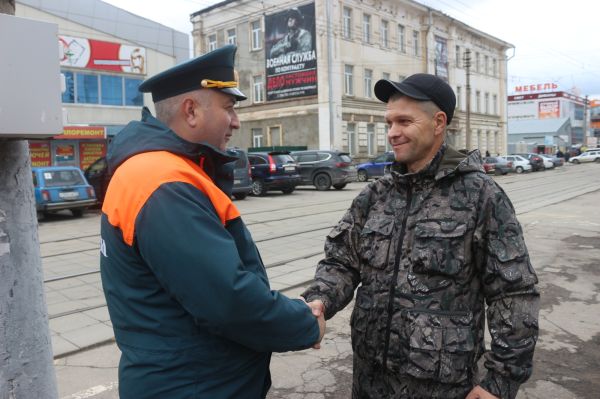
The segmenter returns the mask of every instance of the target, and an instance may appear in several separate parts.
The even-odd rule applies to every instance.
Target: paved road
[[[542,304],[540,323],[541,333],[535,356],[534,376],[521,390],[518,398],[597,398],[600,387],[600,293],[600,212],[594,211],[600,202],[600,165],[564,166],[557,170],[519,176],[511,175],[497,178],[514,203],[524,230],[534,266],[539,273]],[[322,193],[310,189],[300,190],[289,196],[277,194],[235,202],[258,242],[264,259],[271,266],[268,270],[273,286],[294,297],[302,289],[293,287],[311,277],[329,226],[336,222],[363,184],[355,183],[345,190]],[[51,319],[55,352],[63,340],[72,346],[61,354],[74,350],[79,352],[55,360],[61,398],[80,399],[89,398],[100,399],[117,398],[116,369],[119,351],[112,343],[83,351],[79,349],[111,338],[110,324],[104,306],[89,311]],[[348,323],[350,306],[330,321],[323,349],[275,355],[272,362],[273,386],[268,398],[336,398],[348,398],[351,380],[351,354]],[[89,215],[79,220],[61,216],[40,223],[40,237],[43,256],[54,255],[43,259],[46,277],[97,269],[97,215]],[[68,298],[75,295],[78,305],[101,306],[102,299],[97,275],[65,280],[65,287],[56,288],[57,282],[47,284],[50,316],[60,314],[60,309],[76,310]],[[69,237],[75,240],[58,241]]]

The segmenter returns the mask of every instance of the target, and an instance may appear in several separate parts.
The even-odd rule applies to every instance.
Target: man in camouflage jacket
[[[530,263],[522,232],[511,203],[502,189],[484,171],[478,150],[465,155],[445,144],[443,137],[455,106],[454,92],[446,83],[431,75],[417,74],[401,82],[379,81],[375,87],[377,97],[388,104],[386,118],[390,127],[388,136],[397,158],[390,174],[368,185],[358,196],[340,222],[328,235],[325,246],[326,257],[318,265],[314,283],[303,295],[311,305],[323,311],[327,320],[350,302],[357,287],[355,305],[351,320],[352,344],[354,352],[353,398],[515,398],[519,385],[531,376],[533,351],[537,340],[539,295],[536,289],[537,277]],[[487,306],[488,325],[492,340],[490,351],[485,352],[484,342],[485,302]],[[479,382],[477,362],[483,354],[487,373]]]

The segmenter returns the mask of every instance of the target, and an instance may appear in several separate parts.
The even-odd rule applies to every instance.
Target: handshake
[[[320,349],[320,343],[322,340],[325,333],[326,322],[324,317],[325,309],[323,302],[320,300],[314,300],[309,303],[307,303],[305,299],[301,296],[298,298],[303,301],[311,310],[312,313],[317,319],[319,327],[319,337],[317,342],[313,346],[314,349]]]

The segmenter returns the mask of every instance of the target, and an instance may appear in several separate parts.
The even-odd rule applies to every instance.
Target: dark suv
[[[519,154],[515,154],[521,156],[529,161],[532,167],[532,171],[536,171],[545,170],[545,168],[543,160],[538,154],[532,153],[517,153]]]
[[[251,169],[247,153],[243,150],[236,148],[229,148],[228,151],[236,154],[233,154],[239,158],[235,163],[234,174],[234,182],[232,192],[232,194],[236,199],[241,200],[245,199],[248,194],[252,192],[252,188]]]
[[[296,163],[288,151],[274,151],[270,152],[257,152],[249,153],[248,156],[251,167],[252,181],[252,194],[259,196],[265,195],[268,190],[281,190],[284,194],[288,194],[292,193],[300,182],[300,176],[298,173],[298,168]]]
[[[329,190],[331,186],[339,190],[344,188],[346,184],[357,180],[357,171],[356,166],[352,164],[352,160],[349,154],[337,151],[315,150],[310,150],[306,151],[296,151],[291,154],[298,163],[302,180],[302,185],[314,185],[316,189],[322,191]]]

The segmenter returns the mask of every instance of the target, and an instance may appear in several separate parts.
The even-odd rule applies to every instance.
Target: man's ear
[[[447,116],[443,111],[439,111],[434,115],[433,119],[434,127],[434,133],[436,136],[444,133],[447,122]]]
[[[196,127],[197,121],[197,117],[198,113],[196,109],[196,102],[191,98],[185,98],[181,105],[181,111],[184,117],[183,119],[192,127]]]

